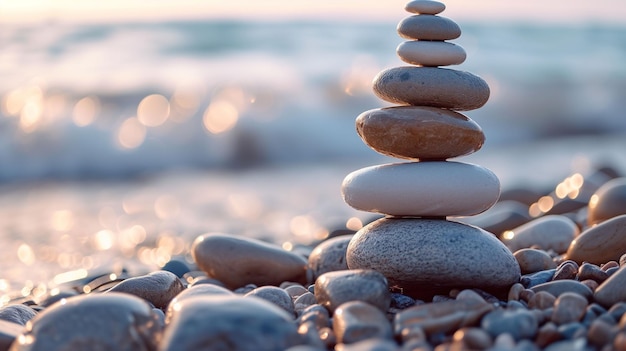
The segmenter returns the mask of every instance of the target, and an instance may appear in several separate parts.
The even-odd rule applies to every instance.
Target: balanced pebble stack
[[[414,14],[400,22],[397,29],[400,36],[410,40],[398,45],[397,53],[402,60],[411,65],[384,70],[375,77],[373,87],[375,94],[382,99],[400,105],[366,111],[356,118],[356,130],[366,144],[379,153],[404,160],[403,162],[372,166],[352,172],[343,181],[342,194],[346,203],[356,209],[386,215],[361,229],[349,243],[346,259],[349,269],[372,269],[384,274],[391,287],[412,295],[425,295],[456,288],[479,288],[491,291],[506,290],[520,279],[520,268],[512,254],[495,236],[477,227],[447,220],[447,216],[472,216],[487,210],[499,199],[500,181],[490,170],[476,165],[448,160],[475,152],[482,147],[485,137],[479,125],[459,112],[480,108],[488,101],[490,90],[485,80],[470,73],[441,67],[463,63],[466,57],[464,48],[446,41],[458,38],[462,32],[454,21],[438,15],[446,6],[438,1],[416,0],[408,3],[405,9]]]

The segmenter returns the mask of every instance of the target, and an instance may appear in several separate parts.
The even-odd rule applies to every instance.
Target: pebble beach
[[[39,350],[290,350],[410,350],[626,350],[626,153],[626,128],[612,120],[588,133],[577,132],[588,123],[580,120],[562,135],[543,122],[527,130],[510,130],[490,117],[513,100],[502,100],[500,81],[487,73],[489,65],[462,64],[478,53],[451,42],[462,36],[463,26],[446,17],[446,6],[438,1],[416,0],[405,5],[405,18],[397,25],[399,61],[368,67],[369,82],[355,76],[342,95],[326,81],[322,108],[311,108],[312,115],[334,111],[324,118],[301,124],[288,115],[305,105],[295,90],[296,102],[276,102],[279,92],[234,85],[211,88],[209,103],[185,92],[147,94],[142,86],[126,94],[110,87],[81,99],[64,87],[47,88],[43,83],[2,93],[0,129],[6,148],[0,152],[1,162],[15,161],[16,167],[0,171],[0,351]],[[618,92],[598,99],[613,108],[621,104]],[[376,55],[395,56],[392,45]],[[489,109],[490,92],[497,107]],[[365,84],[374,92],[359,92]]]

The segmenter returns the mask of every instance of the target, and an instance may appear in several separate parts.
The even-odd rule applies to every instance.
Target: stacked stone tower
[[[363,141],[375,151],[405,161],[363,168],[348,175],[341,186],[345,202],[356,209],[384,214],[385,217],[367,225],[355,234],[348,247],[347,262],[350,269],[373,269],[385,275],[391,286],[411,295],[427,295],[455,288],[479,288],[490,291],[505,290],[520,279],[520,269],[511,252],[493,235],[479,228],[447,220],[447,216],[471,216],[485,211],[498,200],[500,189],[499,179],[490,171],[478,165],[448,160],[480,150],[484,142],[484,133],[475,122],[458,112],[480,108],[488,101],[489,87],[484,80],[470,73],[439,67],[463,63],[466,57],[464,48],[446,41],[458,38],[462,32],[454,21],[437,15],[445,9],[445,5],[437,1],[417,0],[407,3],[406,10],[414,14],[401,21],[397,29],[400,36],[410,40],[398,45],[397,53],[409,66],[396,67],[382,71],[374,79],[374,92],[382,99],[400,105],[366,111],[356,118],[356,128]]]

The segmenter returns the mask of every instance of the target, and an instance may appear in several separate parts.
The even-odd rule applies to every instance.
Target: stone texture
[[[412,0],[405,6],[405,10],[412,13],[421,14],[426,14],[435,15],[444,11],[446,7],[443,3],[437,1],[425,0]]]
[[[456,112],[440,108],[416,106],[398,106],[386,108],[375,109],[364,112],[356,118],[356,130],[363,141],[374,150],[385,155],[398,158],[420,160],[441,160],[470,154],[480,149],[485,141],[485,137],[480,126],[466,116]]]
[[[145,299],[151,303],[156,307],[161,309],[165,309],[171,300],[182,291],[185,289],[178,277],[174,273],[167,271],[157,271],[147,275],[126,279],[113,287],[107,292],[118,292],[131,294]]]
[[[129,351],[144,350],[156,350],[156,345],[160,331],[158,318],[153,312],[151,307],[142,299],[129,294],[115,293],[74,296],[53,305],[40,313],[26,325],[24,332],[12,346],[11,351],[20,351],[111,350]]]
[[[552,281],[537,285],[529,289],[535,292],[545,291],[557,297],[564,293],[569,292],[576,293],[588,299],[592,299],[593,293],[588,287],[581,283],[577,281],[573,280],[558,280],[556,281]]]
[[[14,304],[12,305],[8,305],[0,308],[0,320],[2,320],[15,323],[20,325],[24,325],[36,315],[35,311],[31,308],[27,306],[20,304]]]
[[[520,266],[521,272],[523,274],[535,273],[536,272],[556,268],[556,263],[552,259],[546,252],[542,250],[532,249],[521,249],[514,252],[514,256]]]
[[[348,269],[346,261],[346,250],[352,235],[343,235],[328,239],[317,245],[308,257],[308,266],[312,274],[314,280],[318,278],[322,274],[333,271],[346,270]]]
[[[495,338],[500,335],[505,333],[510,335],[516,340],[533,338],[537,333],[539,325],[533,314],[527,310],[508,310],[498,309],[486,314],[482,319],[480,324],[482,328]]]
[[[441,68],[404,66],[383,70],[374,79],[373,89],[375,94],[382,99],[393,103],[420,106],[428,106],[444,108],[455,110],[471,110],[479,108],[487,102],[490,92],[489,87],[485,81],[479,77],[468,72]]]
[[[567,251],[566,258],[577,262],[579,263],[587,262],[599,265],[611,261],[618,261],[623,254],[626,253],[626,215],[621,215],[605,221],[597,225],[589,228],[584,231],[572,242]]]
[[[392,331],[391,326],[385,314],[379,308],[367,303],[360,301],[349,301],[337,307],[333,315],[333,329],[336,335],[338,343],[344,343],[348,344],[358,342],[369,338],[388,339],[392,339]]]
[[[559,215],[548,215],[534,220],[503,234],[502,240],[509,249],[514,252],[521,249],[533,246],[539,247],[544,250],[553,250],[558,253],[564,253],[568,248],[573,239],[579,234],[579,230],[576,224],[572,220],[567,217]]]
[[[263,299],[274,304],[287,312],[290,316],[294,316],[294,304],[290,296],[285,290],[278,287],[272,286],[264,286],[255,289],[245,295],[245,297],[250,297],[252,296]]]
[[[477,287],[485,290],[496,289],[507,289],[520,279],[520,268],[512,254],[495,236],[479,228],[444,220],[422,220],[383,218],[371,223],[360,230],[351,241],[347,253],[348,266],[352,269],[375,269],[387,277],[390,286],[396,286],[409,291],[426,291],[432,289],[456,287],[466,288]]]
[[[594,293],[594,300],[598,303],[607,308],[608,308],[617,303],[622,302],[626,302],[626,289],[624,288],[626,285],[626,268],[622,267],[601,284],[597,288]]]
[[[602,185],[592,196],[589,202],[588,219],[588,224],[592,225],[620,215],[626,214],[626,178],[622,177],[613,179]]]
[[[457,65],[463,63],[466,58],[466,52],[461,46],[451,43],[440,41],[427,41],[417,40],[404,42],[399,45],[396,50],[397,54],[404,62],[415,65],[426,66],[440,66]]]
[[[397,31],[400,36],[407,39],[430,40],[435,40],[439,41],[457,39],[461,34],[461,30],[457,23],[450,19],[439,16],[425,14],[421,15],[413,15],[403,19],[397,26]]]
[[[378,307],[381,311],[385,311],[389,308],[391,300],[387,282],[384,276],[377,271],[371,270],[354,269],[349,270],[330,272],[324,274],[317,279],[315,283],[315,297],[318,303],[324,306],[332,313],[339,305],[347,302],[356,300],[366,302]]]
[[[247,284],[266,285],[273,285],[277,286],[284,281],[290,281],[307,284],[307,261],[303,256],[284,250],[278,246],[253,239],[224,234],[213,233],[203,235],[197,238],[192,247],[191,251],[196,264],[210,276],[221,281],[230,289],[235,289]]]
[[[164,351],[228,350],[237,350],[280,351],[296,345],[301,344],[301,338],[297,331],[297,327],[290,316],[282,309],[260,298],[221,295],[208,297],[193,297],[180,302],[174,308],[174,312],[171,323],[165,331],[159,350]]]
[[[567,292],[562,294],[556,299],[551,319],[551,321],[558,325],[561,325],[574,322],[579,322],[585,314],[588,303],[587,299],[579,294],[570,292]]]
[[[493,205],[498,199],[500,183],[497,177],[490,170],[476,165],[458,162],[433,161],[431,162],[420,162],[385,164],[363,168],[347,175],[342,184],[342,194],[345,202],[355,209],[395,216],[415,216],[436,217],[473,215],[484,211]]]
[[[334,349],[334,351],[398,351],[398,345],[394,341],[382,339],[367,339],[356,343],[350,344],[338,344]]]
[[[172,310],[173,306],[182,301],[186,299],[191,298],[197,296],[205,296],[207,297],[217,295],[234,295],[234,293],[227,289],[223,287],[217,285],[209,284],[201,284],[192,286],[184,290],[173,298],[168,305],[165,315],[165,319],[168,324],[174,311]]]

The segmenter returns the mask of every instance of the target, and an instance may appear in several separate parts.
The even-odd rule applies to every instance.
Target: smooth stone
[[[557,326],[551,322],[547,322],[540,327],[538,331],[537,335],[535,339],[535,342],[537,346],[543,349],[548,345],[552,343],[561,339],[561,336],[557,329]]]
[[[432,107],[412,106],[396,106],[385,108],[374,109],[361,113],[356,120],[356,130],[363,141],[370,147],[381,154],[397,158],[418,160],[441,160],[470,154],[475,152],[481,148],[485,140],[484,134],[479,125],[464,115],[454,111]]]
[[[298,284],[296,285],[292,285],[288,287],[285,288],[285,290],[290,296],[294,301],[296,299],[303,294],[307,293],[309,291],[303,286]]]
[[[425,0],[412,0],[404,7],[407,12],[419,14],[426,14],[435,15],[444,11],[446,7],[443,3],[437,1]]]
[[[546,291],[539,291],[533,295],[528,302],[528,309],[536,309],[545,310],[551,308],[553,308],[556,301],[556,297],[550,293]]]
[[[600,319],[597,319],[591,323],[587,332],[587,339],[590,344],[595,346],[597,350],[598,349],[604,350],[603,346],[611,343],[616,335],[617,334],[617,330],[613,328],[611,324],[605,322]],[[611,350],[611,348],[608,349]]]
[[[529,288],[536,293],[540,291],[544,291],[548,292],[557,297],[564,293],[569,292],[577,293],[582,296],[589,300],[593,297],[593,293],[588,287],[581,283],[577,281],[573,280],[559,280],[555,281],[552,281],[537,285]]]
[[[476,165],[458,162],[432,161],[430,162],[417,162],[386,164],[367,167],[350,173],[344,180],[341,188],[344,201],[354,209],[396,216],[434,217],[457,216],[470,216],[483,212],[493,205],[498,199],[500,184],[497,176],[487,169]]]
[[[322,328],[330,326],[330,316],[328,310],[324,307],[318,304],[315,304],[310,306],[303,310],[301,315],[298,317],[297,322],[300,325],[308,323],[313,323],[318,330]]]
[[[572,242],[567,251],[566,258],[577,262],[579,263],[587,262],[599,265],[611,261],[618,261],[623,254],[626,253],[626,215],[621,215],[602,222],[585,230]]]
[[[550,281],[556,271],[556,267],[555,269],[551,269],[525,275],[521,277],[520,282],[525,288],[529,288]]]
[[[576,338],[578,339],[558,341],[554,342],[546,347],[543,351],[585,351],[589,350],[586,339],[584,338]]]
[[[166,263],[162,268],[162,270],[167,271],[174,273],[177,277],[181,278],[186,274],[190,272],[191,270],[189,266],[184,260],[185,259],[172,259]]]
[[[462,342],[466,347],[472,350],[483,350],[487,349],[492,346],[493,342],[490,335],[484,330],[480,328],[476,327],[465,327],[457,330],[453,335],[453,340]]]
[[[577,275],[578,281],[582,281],[590,279],[595,281],[599,284],[605,281],[609,276],[609,274],[596,265],[586,262],[579,267]]]
[[[30,307],[26,306],[22,304],[16,304],[12,305],[8,305],[0,308],[0,320],[2,320],[14,323],[21,325],[24,325],[30,320],[36,316],[36,312]]]
[[[571,243],[578,235],[580,231],[576,224],[572,220],[567,217],[559,215],[548,215],[534,220],[523,225],[506,232],[502,235],[502,240],[505,244],[512,252],[533,246],[539,247],[544,250],[553,250],[557,253],[562,253],[566,252]]]
[[[495,338],[499,335],[506,333],[511,335],[516,340],[533,338],[537,333],[539,325],[534,315],[530,311],[524,310],[507,310],[499,309],[488,313],[483,317],[480,323],[481,327],[493,337]]]
[[[397,29],[398,34],[403,38],[407,39],[428,40],[433,40],[440,41],[456,39],[461,36],[461,30],[457,23],[450,19],[444,17],[427,14],[422,14],[418,15],[413,15],[405,18],[398,24]]]
[[[333,349],[336,351],[398,351],[398,345],[394,341],[382,339],[367,339],[355,343],[349,344],[339,344]]]
[[[165,319],[168,324],[174,311],[172,310],[173,306],[178,303],[187,299],[197,296],[205,296],[207,297],[217,295],[234,295],[234,293],[227,289],[223,287],[217,285],[209,284],[201,284],[199,285],[192,286],[184,290],[173,298],[168,305],[166,310]]]
[[[274,304],[279,307],[292,316],[295,314],[294,305],[290,295],[283,289],[273,286],[264,286],[255,289],[248,293],[243,296],[248,297],[252,296],[263,299]]]
[[[374,78],[373,87],[374,93],[382,99],[392,103],[420,106],[426,106],[437,107],[455,110],[473,110],[482,107],[489,98],[490,92],[488,84],[481,78],[468,72],[441,68],[427,67],[402,66],[387,69],[382,71]]]
[[[578,264],[575,262],[570,260],[566,260],[559,265],[554,275],[552,280],[575,279],[579,268]]]
[[[624,288],[626,285],[626,267],[622,267],[596,288],[594,295],[594,300],[601,305],[608,308],[620,302],[626,302],[626,289]]]
[[[576,293],[567,292],[562,294],[556,299],[552,316],[551,317],[551,321],[558,325],[581,321],[586,312],[588,302],[586,298]]]
[[[228,350],[242,350],[277,351],[301,344],[302,339],[297,330],[297,326],[290,315],[280,308],[269,302],[259,298],[221,295],[207,297],[198,296],[181,301],[173,308],[174,312],[171,323],[165,330],[159,350],[164,351]]]
[[[415,65],[436,67],[437,66],[457,65],[463,63],[466,58],[466,52],[461,46],[451,43],[440,41],[430,41],[417,40],[413,41],[407,41],[402,43],[397,47],[396,51],[398,55],[404,62]]]
[[[112,292],[128,293],[145,299],[151,303],[156,307],[161,309],[165,309],[172,299],[177,295],[184,290],[184,286],[178,277],[174,273],[167,271],[157,271],[146,275],[127,279],[119,283],[110,289],[107,293]]]
[[[250,283],[260,286],[267,285],[279,285],[286,280],[303,284],[307,284],[307,260],[302,256],[282,249],[281,247],[253,239],[218,233],[212,233],[200,236],[196,239],[192,247],[191,252],[196,264],[210,276],[222,282],[230,289],[235,289]]]
[[[386,312],[390,305],[391,301],[387,280],[382,274],[374,270],[353,268],[350,270],[338,271],[325,273],[316,280],[315,285],[315,297],[318,303],[327,308],[332,314],[339,305],[347,302],[356,300],[369,303],[378,308],[382,311]]]
[[[458,220],[465,223],[479,227],[499,237],[506,231],[520,226],[532,220],[528,212],[528,206],[513,200],[502,201],[502,194],[497,203],[492,207],[486,211],[476,216],[460,218]]]
[[[365,302],[359,301],[351,301],[342,304],[336,309],[333,315],[333,329],[336,335],[338,343],[344,343],[348,344],[358,342],[369,338],[392,339],[392,331],[391,326],[386,316],[379,308]]]
[[[452,300],[441,302],[418,305],[408,308],[396,314],[393,322],[395,334],[404,336],[408,331],[418,328],[430,335],[440,333],[449,333],[461,328],[476,325],[485,314],[493,310],[494,306],[481,299],[468,299],[464,300]]]
[[[122,293],[107,293],[76,296],[60,301],[41,312],[27,324],[22,335],[18,337],[10,350],[17,351],[109,350],[132,351],[139,350],[156,350],[158,338],[160,334],[160,324],[150,305],[142,299],[133,295]]]
[[[588,219],[588,224],[593,225],[620,215],[626,214],[626,178],[622,177],[613,179],[605,183],[593,194],[589,202]]]
[[[451,221],[427,219],[406,219],[382,218],[362,228],[351,241],[347,251],[348,266],[352,269],[375,269],[387,277],[390,286],[395,286],[413,292],[423,291],[454,288],[478,288],[489,291],[509,288],[520,279],[520,268],[512,254],[495,236],[479,228]]]
[[[346,250],[352,235],[341,235],[324,241],[316,246],[308,257],[308,267],[312,274],[314,280],[325,273],[333,271],[347,270],[348,269],[346,261]]]
[[[556,268],[556,263],[552,259],[546,252],[542,250],[532,249],[521,249],[514,252],[514,256],[520,266],[521,272],[523,274],[535,273],[536,272]]]
[[[0,320],[0,350],[4,351],[9,350],[11,346],[18,337],[18,336],[22,334],[24,327],[23,325],[3,320]]]

